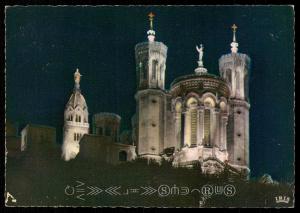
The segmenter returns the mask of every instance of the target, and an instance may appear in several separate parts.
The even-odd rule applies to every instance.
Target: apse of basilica
[[[196,46],[196,50],[199,55],[198,66],[188,74],[177,78],[172,82],[169,89],[165,88],[166,63],[168,47],[163,43],[155,40],[155,32],[153,26],[154,14],[150,13],[150,29],[146,32],[149,40],[135,45],[135,51],[137,82],[137,90],[135,96],[137,107],[136,113],[132,118],[131,144],[124,148],[123,152],[136,151],[129,155],[141,158],[152,159],[159,162],[163,158],[171,161],[174,167],[200,165],[205,173],[215,173],[222,170],[226,166],[234,171],[249,173],[249,103],[248,86],[250,59],[247,55],[238,52],[238,43],[236,37],[237,26],[233,24],[233,40],[231,44],[231,52],[220,57],[219,62],[219,76],[210,73],[207,69],[203,60],[204,48],[202,44]],[[80,72],[74,73],[75,81],[75,89],[65,109],[64,141],[63,154],[65,160],[75,158],[79,151],[80,138],[89,133],[88,113],[86,102],[79,89]],[[116,139],[112,144],[117,144],[121,141]],[[131,160],[135,158],[125,159]]]

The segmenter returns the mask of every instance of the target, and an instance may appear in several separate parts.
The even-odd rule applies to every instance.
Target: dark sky
[[[11,7],[6,9],[6,105],[7,118],[19,123],[21,127],[28,122],[56,126],[58,133],[58,142],[61,142],[64,108],[74,88],[73,74],[78,66],[82,75],[81,88],[88,104],[90,116],[101,111],[114,112],[122,116],[122,129],[130,129],[130,117],[135,113],[135,70],[134,47],[136,43],[146,41],[146,34],[149,24],[147,14],[151,11],[155,12],[154,28],[156,32],[156,40],[164,42],[168,47],[168,53],[166,75],[166,89],[177,76],[193,73],[197,65],[198,56],[194,45],[203,43],[205,47],[204,63],[209,72],[218,74],[218,60],[221,55],[230,52],[230,44],[232,37],[230,26],[234,23],[238,26],[237,37],[240,52],[248,54],[251,58],[250,85],[250,163],[253,176],[269,173],[277,180],[293,180],[294,138],[294,28],[293,8],[286,6],[255,6],[242,7],[238,6],[182,7],[118,7],[114,6],[100,7],[61,7],[31,6],[29,7]]]

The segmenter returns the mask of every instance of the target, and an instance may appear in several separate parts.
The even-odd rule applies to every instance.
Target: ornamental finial
[[[234,23],[231,28],[233,29],[233,41],[236,42],[236,29],[238,28]]]
[[[150,23],[150,28],[147,32],[149,42],[153,42],[155,38],[155,31],[153,29],[153,20],[155,15],[153,14],[155,13],[150,12],[148,15]]]
[[[153,30],[153,20],[155,16],[155,14],[151,12],[148,14],[148,15],[150,23],[150,30]]]
[[[233,31],[233,40],[231,44],[232,49],[231,47],[232,54],[233,53],[237,53],[238,49],[238,43],[236,41],[236,31],[238,27],[237,27],[234,23],[231,27]]]

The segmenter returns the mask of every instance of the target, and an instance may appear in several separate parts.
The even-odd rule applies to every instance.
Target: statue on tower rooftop
[[[207,73],[207,69],[205,68],[204,67],[203,63],[204,47],[201,43],[200,45],[200,49],[196,44],[196,50],[198,51],[199,55],[198,66],[195,70],[196,74],[202,74]]]
[[[199,55],[199,62],[198,60],[199,67],[203,67],[203,59],[202,61],[203,56],[203,52],[204,48],[202,44],[200,44],[200,49],[196,44],[196,50],[198,51]]]
[[[80,79],[82,75],[80,73],[78,68],[77,68],[75,73],[74,74],[74,79],[75,83],[79,83],[78,84],[80,83]]]

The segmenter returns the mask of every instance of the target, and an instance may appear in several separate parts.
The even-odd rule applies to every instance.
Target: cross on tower
[[[156,15],[154,13],[150,12],[148,15],[150,20],[153,20],[153,17]]]
[[[155,14],[151,12],[148,14],[148,15],[150,22],[150,29],[153,30],[153,21]]]
[[[234,23],[231,28],[232,28],[234,33],[235,33],[237,28],[238,28]]]

